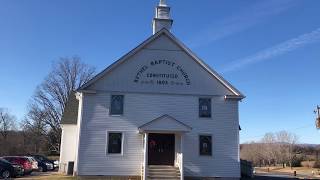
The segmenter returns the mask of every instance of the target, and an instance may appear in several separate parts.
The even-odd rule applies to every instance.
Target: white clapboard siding
[[[131,92],[151,92],[175,94],[191,94],[214,95],[235,95],[219,81],[209,73],[182,49],[177,46],[176,43],[169,39],[166,34],[163,34],[153,41],[146,47],[142,49],[127,60],[97,81],[88,88],[92,90],[112,91]],[[145,76],[147,72],[154,73],[160,73],[177,74],[178,78],[174,80],[185,84],[183,85],[165,85],[143,84],[134,82],[136,76],[139,71],[144,65],[149,66],[144,75]],[[151,66],[149,62],[157,60],[168,60],[180,66],[187,74],[190,80],[191,85],[186,85],[186,81],[179,71],[175,67],[171,67],[163,64],[159,65]]]
[[[225,100],[223,96],[211,96],[212,100],[212,118],[198,118],[198,100],[199,96],[191,95],[148,94],[138,93],[124,93],[124,116],[109,116],[110,98],[111,94],[107,92],[98,91],[97,94],[85,94],[83,105],[83,116],[81,128],[81,139],[79,147],[79,175],[141,175],[141,164],[143,161],[143,138],[138,132],[138,127],[148,122],[165,114],[171,116],[192,128],[191,132],[185,134],[184,141],[184,167],[186,176],[202,176],[240,177],[240,172],[238,150],[238,124],[238,101]],[[106,155],[106,135],[107,131],[122,131],[124,134],[124,151],[122,156]],[[199,156],[199,134],[211,134],[213,139],[213,157]]]
[[[77,150],[76,143],[77,129],[77,125],[69,124],[66,124],[62,125],[61,144],[61,150],[59,164],[59,172],[63,173],[67,173],[68,166],[68,162],[71,161],[73,161],[74,162],[76,154],[76,148]]]

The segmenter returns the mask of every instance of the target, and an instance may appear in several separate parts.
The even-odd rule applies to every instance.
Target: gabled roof
[[[144,124],[138,128],[139,130],[139,132],[164,132],[162,131],[171,132],[188,132],[192,130],[193,129],[189,126],[183,123],[168,115],[163,115],[145,124]]]
[[[75,92],[71,92],[73,93],[70,93],[69,98],[64,110],[60,124],[77,124],[78,110],[79,103],[77,99],[76,100]]]
[[[78,91],[80,91],[84,90],[102,77],[109,73],[110,72],[115,68],[123,63],[142,49],[160,36],[165,35],[170,39],[179,47],[185,52],[211,75],[215,78],[224,86],[229,90],[236,96],[240,98],[244,98],[245,96],[238,90],[234,87],[227,81],[223,78],[215,71],[211,68],[198,57],[188,48],[181,42],[171,33],[165,28],[162,29],[155,34],[150,37],[131,51],[109,66],[101,72],[94,77],[89,81],[78,89]]]

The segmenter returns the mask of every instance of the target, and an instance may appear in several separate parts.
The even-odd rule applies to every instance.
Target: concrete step
[[[164,168],[160,167],[158,168],[149,168],[147,169],[156,170],[179,170],[179,168]]]
[[[148,177],[159,178],[180,178],[180,175],[170,175],[160,174],[158,175],[148,175]]]
[[[160,167],[167,168],[178,168],[176,166],[168,165],[148,165],[149,168],[156,168]]]
[[[180,180],[180,178],[152,178],[148,177],[148,179],[153,180]]]
[[[149,169],[149,172],[165,172],[176,173],[180,173],[180,170],[176,169]]]
[[[149,177],[148,175],[148,179],[157,180],[180,180],[180,177]]]
[[[161,175],[157,176],[147,176],[147,179],[180,179],[180,176],[166,176]]]
[[[148,169],[151,170],[179,170],[179,168],[178,167],[168,166],[157,166],[159,167],[153,166],[149,166]]]
[[[180,173],[149,173],[148,176],[153,177],[180,177]]]
[[[148,179],[155,180],[180,180],[180,172],[178,167],[171,166],[159,165],[151,165],[149,166],[148,167]]]

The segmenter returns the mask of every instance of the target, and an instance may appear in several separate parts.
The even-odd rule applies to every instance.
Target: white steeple
[[[159,31],[164,28],[165,28],[168,30],[170,30],[173,23],[173,21],[170,17],[170,7],[166,4],[166,0],[160,0],[159,4],[156,8],[155,14],[155,18],[153,20],[153,34],[157,33]]]
[[[167,6],[166,1],[167,0],[160,0],[159,5],[160,6]]]

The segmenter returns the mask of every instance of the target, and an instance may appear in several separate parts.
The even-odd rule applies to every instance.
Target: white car
[[[29,159],[29,160],[32,164],[32,169],[34,170],[38,170],[38,163],[33,157],[27,156],[25,157]]]

